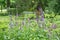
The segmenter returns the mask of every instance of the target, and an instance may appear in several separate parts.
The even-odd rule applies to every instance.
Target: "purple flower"
[[[56,29],[56,24],[52,24],[51,28]]]
[[[44,21],[44,16],[41,16],[41,21]]]
[[[37,23],[39,19],[37,16],[36,19]]]

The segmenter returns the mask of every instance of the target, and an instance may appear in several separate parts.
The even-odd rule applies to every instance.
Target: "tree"
[[[47,4],[47,8],[46,6],[47,10],[49,10],[49,14],[51,12],[57,13],[55,14],[60,13],[60,1],[58,0],[48,0]]]
[[[5,8],[6,2],[5,4],[5,0],[0,0],[1,12],[4,6]]]
[[[10,0],[7,0],[7,7],[10,7]]]

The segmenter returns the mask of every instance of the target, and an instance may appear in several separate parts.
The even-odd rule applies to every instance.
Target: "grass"
[[[23,19],[23,17],[19,16],[18,19],[15,21],[15,16],[12,16],[13,22],[15,24],[16,21],[18,22],[18,26],[17,27],[13,27],[13,28],[8,28],[9,27],[10,19],[9,19],[10,17],[9,16],[0,16],[0,40],[60,40],[60,31],[59,30],[60,30],[60,21],[59,21],[60,20],[59,18],[60,18],[60,15],[58,15],[56,17],[55,16],[53,20],[50,18],[51,16],[48,16],[49,14],[46,14],[46,17],[45,17],[45,27],[48,27],[48,29],[46,30],[43,28],[38,27],[37,23],[35,22],[35,19],[32,19],[30,20],[31,22],[29,23],[29,25],[28,25],[28,20],[25,20],[26,24],[23,26],[22,27],[21,26],[22,24],[21,23]],[[57,25],[56,29],[49,28],[51,27],[52,23],[55,23]],[[28,18],[28,17],[32,17],[35,18],[35,15],[32,14],[27,16],[26,14],[24,17]],[[51,36],[49,35],[51,33]],[[21,29],[19,27],[21,27]],[[53,22],[51,23],[51,22]],[[51,30],[49,31],[49,30]],[[18,26],[19,26],[19,27]]]

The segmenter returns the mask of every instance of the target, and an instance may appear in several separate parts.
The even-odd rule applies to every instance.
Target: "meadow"
[[[34,14],[28,14],[29,15],[25,14],[25,16],[24,17],[23,16],[18,16],[17,20],[15,20],[15,16],[14,15],[12,15],[12,21],[14,25],[13,26],[12,28],[10,28],[9,23],[10,23],[10,17],[8,15],[0,15],[0,40],[60,40],[60,15],[57,15],[54,17],[54,14],[44,14],[45,15],[44,24],[42,26],[44,25],[44,28],[43,27],[39,27],[37,23],[35,18],[37,17]],[[17,27],[15,22],[17,22],[18,23],[17,26]],[[25,22],[25,24],[22,24],[23,21]],[[28,18],[31,18],[28,22]],[[24,18],[25,17],[25,18]],[[33,17],[33,18],[32,17]],[[30,22],[29,22],[30,21]],[[41,23],[41,22],[40,23]],[[55,24],[55,25],[54,25]]]
[[[0,0],[0,40],[60,40],[60,0]]]

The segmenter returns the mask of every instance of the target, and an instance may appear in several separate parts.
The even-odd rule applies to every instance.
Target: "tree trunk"
[[[10,0],[7,0],[7,7],[10,7]]]
[[[2,11],[2,4],[1,6],[1,13]]]

